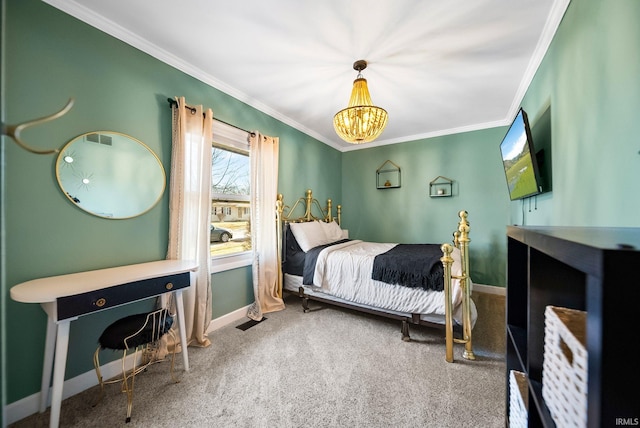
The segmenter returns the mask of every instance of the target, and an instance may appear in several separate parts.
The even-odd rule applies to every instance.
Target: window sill
[[[252,251],[246,251],[244,252],[230,255],[226,256],[219,256],[210,259],[211,273],[216,273],[238,268],[249,266],[251,266],[253,261],[253,256]]]

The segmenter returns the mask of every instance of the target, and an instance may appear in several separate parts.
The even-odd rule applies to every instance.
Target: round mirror
[[[127,135],[109,131],[94,131],[79,136],[69,142],[60,152],[56,164],[56,174],[59,185],[68,199],[83,210],[100,217],[116,219],[123,219],[138,216],[148,211],[160,200],[165,188],[165,172],[160,160],[144,143]]]

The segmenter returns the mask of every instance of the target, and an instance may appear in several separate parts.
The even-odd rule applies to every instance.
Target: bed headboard
[[[333,214],[332,200],[328,198],[326,208],[322,207],[317,199],[313,198],[312,190],[308,189],[305,196],[298,198],[291,206],[283,204],[283,194],[278,194],[276,204],[276,209],[279,223],[285,222],[302,222],[319,220],[322,221],[336,221],[340,226],[341,222],[341,205],[337,205],[335,217]],[[298,206],[304,209],[304,213],[300,217],[295,217],[294,215]]]
[[[342,209],[341,205],[337,205],[335,217],[333,213],[332,199],[327,199],[326,208],[323,208],[318,200],[313,197],[312,190],[308,189],[303,197],[298,198],[292,205],[286,205],[282,194],[277,194],[276,207],[277,239],[278,267],[278,295],[282,298],[283,276],[283,263],[286,257],[283,251],[286,244],[286,237],[285,232],[288,223],[295,223],[315,221],[323,221],[327,222],[336,221],[339,226],[341,223],[341,213]]]
[[[446,361],[453,362],[453,343],[465,343],[465,351],[463,357],[471,360],[475,359],[472,346],[471,299],[471,281],[469,275],[469,259],[468,250],[470,241],[469,236],[470,228],[467,211],[459,211],[458,215],[460,219],[453,237],[453,245],[446,243],[441,245],[443,256],[439,259],[443,263],[445,315],[446,345]],[[334,217],[331,198],[327,200],[326,208],[323,208],[317,199],[313,198],[312,192],[309,188],[304,197],[299,198],[290,206],[284,204],[283,195],[278,194],[276,204],[278,268],[278,296],[282,298],[284,279],[283,266],[289,266],[299,270],[300,259],[296,255],[304,253],[303,249],[306,245],[308,251],[311,246],[309,238],[297,241],[298,248],[292,248],[291,254],[296,254],[290,258],[287,252],[288,244],[285,240],[290,223],[297,223],[318,221],[325,222],[336,222],[341,226],[341,205],[337,206],[336,216]],[[454,338],[453,331],[453,322],[452,291],[454,279],[459,281],[459,286],[463,293],[462,302],[462,338]],[[334,227],[334,224],[308,225],[294,225],[294,228],[303,229],[309,225],[311,230],[309,235],[313,235],[316,227],[322,228],[325,226]],[[460,268],[453,272],[452,267],[454,262],[453,253],[454,247],[459,250]],[[299,292],[301,297],[305,297],[304,290],[300,287]],[[287,269],[288,273],[299,275],[291,270]],[[302,258],[303,267],[306,259]]]

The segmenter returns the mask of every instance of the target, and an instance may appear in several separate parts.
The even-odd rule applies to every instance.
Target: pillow
[[[311,221],[313,222],[291,223],[290,228],[298,243],[303,251],[306,252],[315,247],[329,242],[322,226],[319,221]]]
[[[324,230],[328,243],[337,241],[343,239],[343,232],[339,225],[334,221],[329,222],[320,222]]]
[[[304,264],[306,256],[306,253],[301,249],[292,232],[288,222],[285,226],[285,237],[286,246],[283,253],[283,259],[282,261],[284,274],[286,273],[298,276],[303,276]]]
[[[293,233],[291,229],[291,225],[286,222],[284,231],[283,231],[285,239],[285,258],[290,254],[301,253],[303,252]]]

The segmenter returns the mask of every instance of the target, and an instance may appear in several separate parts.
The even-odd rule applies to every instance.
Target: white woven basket
[[[588,354],[586,348],[586,312],[561,307],[547,306],[545,312],[545,328],[544,351],[542,378],[542,394],[551,415],[557,426],[564,427],[585,427],[587,423],[587,408]]]
[[[526,428],[528,424],[528,390],[526,374],[515,370],[510,370],[509,389],[509,428]]]

